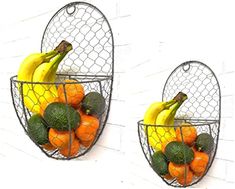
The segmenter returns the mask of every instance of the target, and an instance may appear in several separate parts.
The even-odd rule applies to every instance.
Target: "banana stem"
[[[64,40],[61,41],[61,42],[54,50],[59,53],[65,53],[70,51],[71,49],[72,51],[72,45],[68,42]]]
[[[176,101],[177,100],[174,99],[170,100],[166,103],[165,108],[165,109],[169,109],[172,105],[176,103]]]
[[[55,57],[58,53],[57,51],[53,50],[47,53],[44,53],[46,54],[42,57],[44,57],[44,61],[42,62],[49,62],[51,58]]]
[[[179,92],[173,99],[177,101],[182,104],[187,98],[188,98],[186,94],[182,92]]]

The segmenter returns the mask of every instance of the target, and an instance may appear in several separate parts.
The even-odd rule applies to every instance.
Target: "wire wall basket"
[[[13,104],[18,118],[26,133],[41,150],[49,157],[57,159],[71,159],[76,158],[85,154],[93,147],[101,135],[107,121],[110,107],[112,91],[114,67],[114,43],[112,31],[109,23],[104,14],[97,8],[89,3],[81,2],[74,2],[66,5],[56,12],[47,25],[42,37],[41,46],[41,52],[47,52],[53,49],[63,40],[65,40],[72,44],[73,48],[66,56],[59,65],[57,72],[56,81],[53,83],[47,82],[43,83],[39,82],[30,82],[18,81],[16,76],[11,77],[10,81]],[[30,99],[30,93],[34,92],[35,87],[43,87],[50,90],[54,84],[64,98],[64,107],[65,112],[61,112],[54,117],[58,125],[62,126],[60,131],[52,130],[50,123],[45,119],[45,112],[41,114],[42,119],[40,120],[40,115],[34,117],[34,119],[30,120],[35,114],[32,110],[26,107],[24,103]],[[45,140],[40,142],[29,134],[30,126],[36,119],[40,124],[45,126],[47,135]],[[37,94],[38,100],[32,109],[40,109],[42,105],[40,98],[44,100],[44,104],[43,110],[48,111],[45,108],[52,104],[61,103],[57,98],[53,99],[47,99],[44,94]],[[68,88],[78,89],[77,93],[73,93],[75,101],[82,96],[78,87],[82,86],[84,93],[80,103],[75,108],[70,102],[70,95],[67,90]],[[91,108],[89,115],[86,111],[87,107],[93,106],[90,101],[95,102],[95,107],[100,113],[92,113]],[[59,108],[52,109],[48,115],[49,117],[55,113]],[[86,108],[83,107],[85,98],[89,98],[86,103]],[[26,95],[24,91],[25,88],[31,88]],[[73,125],[75,120],[78,125]],[[34,132],[41,132],[40,129]],[[58,115],[62,117],[60,121]],[[81,131],[77,131],[79,127]]]
[[[162,96],[162,101],[168,101],[174,97],[180,91],[186,94],[188,98],[182,103],[175,116],[174,125],[153,125],[144,124],[144,120],[138,121],[138,132],[140,144],[144,154],[149,164],[152,168],[162,179],[167,184],[174,187],[185,187],[193,185],[199,182],[206,174],[211,166],[215,156],[217,148],[220,128],[221,102],[221,96],[219,83],[213,71],[206,65],[198,61],[188,61],[176,67],[169,76],[164,86]],[[181,152],[181,156],[177,155]],[[183,145],[184,147],[181,151]]]

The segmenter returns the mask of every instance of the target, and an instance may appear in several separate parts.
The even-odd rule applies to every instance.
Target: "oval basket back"
[[[95,141],[96,142],[102,132],[107,120],[110,106],[112,91],[114,67],[114,41],[111,27],[106,17],[97,7],[85,2],[74,2],[66,5],[56,12],[47,25],[42,37],[41,46],[41,51],[44,52],[55,48],[60,41],[65,40],[69,42],[73,45],[73,48],[63,60],[60,64],[57,75],[59,81],[63,79],[75,79],[84,83],[83,84],[86,92],[96,91],[102,94],[106,101],[106,108],[101,121],[101,126],[98,133],[98,136]]]
[[[177,112],[176,117],[179,122],[183,121],[192,123],[195,127],[197,131],[197,135],[200,135],[202,133],[207,133],[213,136],[214,142],[214,147],[212,151],[209,155],[209,162],[206,170],[202,176],[192,182],[191,185],[196,183],[203,178],[210,167],[213,161],[215,156],[218,143],[219,134],[220,128],[221,106],[221,95],[219,83],[213,71],[206,65],[201,62],[197,61],[187,61],[175,68],[169,76],[165,84],[162,95],[162,100],[167,101],[174,97],[177,93],[177,92],[181,91],[187,94],[188,98],[182,105]],[[178,182],[174,182],[170,184],[174,186],[179,186]]]

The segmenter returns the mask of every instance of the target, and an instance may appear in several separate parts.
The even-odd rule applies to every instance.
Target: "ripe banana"
[[[64,53],[60,53],[49,62],[46,62],[40,65],[39,66],[35,71],[33,75],[33,85],[33,90],[40,103],[42,103],[47,100],[58,96],[56,85],[54,84],[56,77],[56,72],[60,62],[72,48],[72,47],[70,44],[67,49]],[[42,84],[42,83],[46,83],[47,84]]]
[[[41,71],[45,69],[39,68],[41,64],[45,63],[49,64],[50,60],[56,56],[59,57],[52,60],[54,63],[63,60],[60,58],[63,58],[71,48],[71,44],[65,41],[62,41],[55,49],[47,53],[38,53],[32,54],[25,58],[21,64],[19,69],[18,71],[18,75],[17,77],[19,82],[18,87],[20,93],[22,97],[22,100],[24,104],[28,109],[30,111],[34,113],[39,113],[40,111],[40,102],[39,98],[40,94],[42,91],[38,89],[38,90],[34,91],[34,84],[38,86],[41,84],[32,83],[32,81],[37,82],[42,82],[42,80],[36,81],[40,77],[40,73],[45,76],[41,77],[50,78],[48,79],[53,78],[54,75],[53,75],[57,68],[55,65],[54,69],[45,71],[46,72],[36,72],[37,68],[41,69]],[[34,74],[36,74],[34,79],[33,80]],[[50,73],[45,73],[48,71]]]
[[[147,133],[149,144],[157,151],[161,149],[161,144],[160,137],[157,136],[156,129],[157,129],[155,125],[154,127],[157,118],[160,112],[164,110],[164,109],[168,109],[170,106],[176,102],[175,100],[171,100],[167,102],[156,102],[150,105],[150,106],[147,110],[144,116],[144,118],[145,132]]]
[[[167,102],[156,102],[150,105],[150,106],[147,110],[144,116],[144,122],[145,128],[144,126],[145,131],[147,134],[149,145],[156,151],[158,151],[162,149],[162,145],[164,142],[169,140],[170,138],[175,137],[175,132],[173,127],[166,127],[169,126],[174,125],[174,119],[176,112],[180,106],[187,97],[184,93],[180,92],[171,100]]]
[[[177,111],[183,102],[187,99],[187,95],[184,94],[184,93],[180,93],[174,98],[176,101],[176,103],[172,105],[169,109],[165,109],[160,112],[156,120],[155,124],[159,126],[160,127],[156,127],[156,133],[158,137],[162,144],[168,141],[170,141],[176,137],[175,129],[171,126],[174,126],[174,119]]]
[[[36,53],[32,54],[25,58],[21,64],[19,69],[17,78],[19,82],[18,87],[19,91],[22,96],[22,97],[24,104],[28,109],[30,111],[34,113],[38,113],[40,109],[39,105],[38,104],[38,100],[33,91],[31,83],[33,75],[34,72],[37,67],[44,62],[47,62],[52,58],[58,54],[56,51],[53,50],[47,53]]]

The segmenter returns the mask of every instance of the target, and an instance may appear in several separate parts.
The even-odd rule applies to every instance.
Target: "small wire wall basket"
[[[11,87],[11,92],[13,104],[18,118],[26,133],[41,150],[49,157],[57,159],[71,159],[76,158],[85,154],[94,146],[101,134],[106,124],[109,112],[111,100],[114,68],[114,44],[112,31],[107,19],[99,9],[89,3],[81,2],[74,2],[66,5],[56,12],[47,25],[42,37],[41,46],[41,52],[47,52],[53,49],[63,40],[65,40],[72,44],[73,48],[66,56],[59,65],[55,83],[39,83],[18,81],[16,76],[11,77],[10,81]],[[68,141],[67,148],[67,155],[62,154],[59,148],[53,148],[53,145],[45,147],[44,145],[40,145],[28,134],[29,119],[35,114],[25,106],[24,101],[31,96],[24,93],[25,87],[31,87],[31,90],[38,86],[42,86],[50,89],[51,85],[56,85],[56,88],[62,87],[62,91],[65,99],[65,104],[69,110],[68,98],[69,98],[66,87],[70,85],[75,85],[79,84],[83,86],[85,92],[84,96],[90,93],[98,93],[104,98],[102,113],[94,116],[98,119],[98,126],[94,132],[90,133],[92,140],[81,143],[78,137],[79,145],[79,150],[74,154],[72,143],[73,139],[76,138],[75,131],[71,126],[70,119],[74,119],[74,118],[70,111],[65,112],[67,119],[67,124],[69,129],[67,137]],[[80,123],[82,120],[82,111],[80,106],[76,110],[80,116]],[[59,137],[54,140],[63,140],[64,138]],[[73,81],[72,83],[66,82],[68,79]],[[50,126],[47,122],[48,131],[49,133]],[[49,105],[50,99],[45,99]],[[43,94],[41,94],[40,98],[44,98]]]
[[[167,101],[171,99],[180,91],[187,94],[188,98],[177,111],[174,122],[174,126],[162,125],[146,125],[143,120],[138,122],[138,132],[140,144],[143,152],[149,164],[152,168],[162,179],[168,185],[175,187],[185,187],[193,185],[199,182],[206,174],[211,166],[215,156],[217,148],[220,128],[221,100],[221,95],[218,81],[212,70],[206,65],[198,61],[188,61],[175,68],[166,81],[163,89],[162,98],[163,101]],[[171,141],[177,141],[189,147],[193,152],[194,157],[188,162],[186,162],[187,152],[184,148],[183,152],[184,158],[179,166],[174,161],[172,164],[168,157],[166,150],[168,144],[175,143]],[[151,141],[156,135],[165,142],[164,150],[162,147],[159,153],[163,153],[166,161],[166,165],[164,174],[158,170],[163,168],[154,162],[162,162],[155,159],[157,151],[151,143]],[[187,135],[185,138],[184,128],[193,126],[195,128],[196,132],[195,140],[190,145],[186,144]],[[159,133],[158,128],[169,128],[169,127],[173,128],[176,133],[176,139],[169,139],[169,133]],[[203,149],[204,145],[209,146],[210,150]],[[202,145],[201,151],[196,147]],[[209,135],[211,139],[210,140],[204,135]],[[159,140],[154,143],[157,147]],[[177,128],[178,132],[179,138],[177,138]],[[191,125],[183,124],[185,122]],[[199,166],[203,166],[201,170]],[[170,150],[170,144],[168,148]]]

